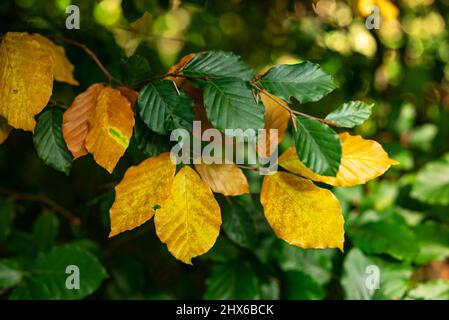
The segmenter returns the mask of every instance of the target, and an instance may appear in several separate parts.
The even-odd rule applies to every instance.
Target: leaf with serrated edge
[[[324,72],[318,64],[316,64],[306,61],[301,63],[292,65],[279,65],[272,68],[262,77],[260,81],[263,87],[269,92],[287,101],[292,97],[296,98],[301,103],[317,101],[334,90],[336,86],[331,76]]]
[[[102,84],[97,83],[92,85],[85,91],[76,97],[69,108],[63,113],[63,122],[62,126],[64,138],[70,151],[75,159],[76,159],[89,153],[85,147],[85,141],[89,128],[89,123],[94,115],[98,95],[104,87]]]
[[[234,78],[225,78],[212,81],[208,81],[204,91],[204,103],[206,110],[208,119],[210,120],[214,127],[222,131],[226,129],[240,129],[244,130],[251,129],[257,130],[264,127],[264,108],[262,104],[257,102],[254,97],[252,91],[244,81]]]
[[[130,139],[132,135],[134,123],[134,115],[132,111],[130,102],[120,94],[118,90],[106,87],[99,93],[95,110],[94,115],[89,122],[89,131],[86,138],[86,149],[93,154],[95,161],[109,172],[112,173],[118,161],[123,155],[129,144]]]
[[[173,256],[179,260],[187,264],[191,264],[191,259],[195,257],[203,254],[210,250],[214,244],[219,234],[221,222],[220,208],[209,187],[202,181],[198,175],[192,168],[185,166],[176,175],[172,186],[169,198],[162,205],[160,209],[156,211],[155,218],[156,233],[161,241],[167,244],[168,249]]]
[[[311,170],[319,174],[323,174],[331,176],[335,176],[338,171],[341,159],[341,144],[337,134],[328,126],[315,119],[300,115],[296,115],[296,130],[294,134],[296,150],[301,161]]]
[[[166,134],[171,130],[177,128],[182,128],[191,131],[194,117],[193,100],[181,91],[177,92],[174,85],[171,81],[161,80],[156,82],[149,84],[140,91],[138,101],[138,110],[142,120],[152,130],[160,134]]]
[[[164,153],[159,156],[146,159],[138,165],[130,167],[126,172],[121,182],[115,188],[116,198],[110,210],[111,231],[108,237],[112,237],[122,232],[133,229],[141,225],[153,217],[156,205],[161,206],[168,196],[172,185],[176,169],[176,165],[171,162],[169,153]]]
[[[277,236],[281,239],[292,245],[302,248],[338,248],[343,251],[344,237],[344,221],[338,201],[331,191],[316,186],[309,180],[284,172],[278,172],[272,175],[265,176],[260,197],[266,219]]]
[[[213,192],[220,193],[227,196],[235,196],[249,193],[248,181],[246,177],[238,166],[234,164],[206,164],[203,163],[199,164],[195,164],[195,168],[201,177],[203,181],[207,183]]]
[[[39,43],[26,33],[8,32],[3,38],[0,47],[0,115],[7,119],[8,123],[12,127],[29,131],[34,131],[35,123],[34,116],[40,113],[47,104],[52,93],[53,81],[53,59],[42,47]]]
[[[61,126],[62,124],[62,110],[54,108],[45,111],[39,115],[33,138],[35,148],[36,148],[38,156],[44,161],[44,163],[52,167],[57,170],[64,172],[68,175],[73,162],[71,155],[63,138]]]
[[[196,77],[222,78],[229,77],[235,77],[247,81],[251,80],[254,76],[254,71],[250,69],[240,57],[231,52],[217,51],[211,51],[209,52],[201,53],[190,59],[183,68],[183,74],[187,76]]]
[[[337,186],[352,186],[365,183],[383,174],[393,165],[398,164],[396,160],[390,159],[380,144],[375,141],[363,139],[361,136],[352,136],[345,132],[340,134],[339,137],[342,144],[342,155],[340,167],[336,177],[319,175],[313,172],[304,165],[298,158],[295,148],[291,147],[279,157],[279,165],[289,171],[315,181],[323,182],[330,185]]]
[[[341,127],[351,128],[355,126],[360,125],[366,121],[371,115],[374,104],[367,104],[361,101],[351,101],[346,103],[345,103],[331,113],[327,115],[325,119],[330,121]]]
[[[74,66],[68,59],[66,56],[64,47],[57,45],[53,42],[47,38],[39,34],[32,34],[31,37],[38,42],[47,53],[53,57],[54,64],[53,65],[53,70],[54,80],[67,83],[71,85],[79,85],[78,81],[76,81],[73,75]]]

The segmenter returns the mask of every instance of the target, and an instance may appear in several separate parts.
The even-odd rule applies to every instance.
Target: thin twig
[[[84,50],[94,61],[106,76],[108,78],[109,84],[111,84],[113,80],[114,81],[119,84],[123,84],[118,80],[111,75],[101,62],[95,53],[84,44],[71,39],[49,35],[49,37],[52,37],[64,42],[77,46]]]
[[[81,219],[75,215],[69,210],[63,207],[51,199],[46,196],[42,194],[27,194],[16,192],[16,191],[3,188],[0,188],[0,192],[5,194],[9,194],[9,200],[13,201],[24,200],[39,202],[47,206],[55,212],[66,218],[72,225],[81,225]]]
[[[243,169],[255,171],[259,171],[261,169],[254,167],[253,167],[242,165],[237,165],[238,167]]]

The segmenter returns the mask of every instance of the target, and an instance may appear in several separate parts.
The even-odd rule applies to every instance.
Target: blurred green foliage
[[[97,166],[89,156],[76,160],[69,177],[48,167],[37,157],[30,133],[14,130],[0,149],[0,298],[74,298],[125,299],[224,299],[228,298],[263,299],[449,299],[449,162],[446,154],[449,150],[449,0],[402,0],[395,3],[400,13],[396,19],[387,19],[388,12],[383,12],[380,30],[366,30],[358,1],[323,0],[317,1],[264,0],[260,1],[136,0],[70,1],[7,0],[0,3],[1,32],[24,31],[66,37],[83,43],[93,50],[111,73],[132,85],[151,75],[161,75],[184,54],[216,49],[236,52],[252,67],[262,72],[274,64],[310,60],[319,63],[336,78],[340,88],[318,103],[305,103],[298,107],[320,117],[345,101],[359,99],[375,103],[374,116],[356,131],[361,134],[378,140],[400,164],[383,177],[362,186],[335,189],[345,216],[346,241],[344,253],[334,250],[301,250],[276,239],[264,218],[257,194],[232,198],[232,208],[224,207],[222,232],[212,251],[194,261],[193,268],[176,261],[156,237],[152,221],[130,232],[108,240],[109,226],[108,210],[114,198],[113,186],[120,180],[127,167],[142,160],[136,142],[132,144],[112,175]],[[79,47],[64,45],[69,58],[75,66],[75,77],[82,85],[75,87],[55,83],[52,100],[67,105],[92,83],[107,81],[97,65]],[[50,275],[57,265],[65,263],[82,265],[91,272],[86,280],[89,285],[80,291],[60,290],[66,274]],[[65,30],[65,8],[71,4],[79,5],[81,15],[81,30]],[[247,171],[252,193],[260,192],[261,176]],[[380,282],[374,288],[367,285],[372,264],[380,271]],[[150,153],[158,144],[151,142],[142,147]],[[281,148],[292,143],[288,134]],[[143,62],[132,55],[139,55],[150,63]],[[132,65],[145,66],[136,72]]]

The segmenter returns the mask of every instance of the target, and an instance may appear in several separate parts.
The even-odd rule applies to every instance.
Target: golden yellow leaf
[[[309,180],[284,172],[278,172],[272,175],[265,176],[262,187],[261,196],[261,202],[263,206],[265,216],[271,227],[277,236],[288,243],[303,248],[338,248],[343,251],[344,239],[344,222],[339,203],[335,196],[329,190],[317,187]]]
[[[93,116],[89,122],[89,130],[86,139],[85,146],[88,151],[93,154],[94,160],[101,166],[111,173],[128,146],[132,134],[134,123],[134,115],[129,101],[121,95],[119,91],[110,87],[106,87],[102,89],[97,98],[97,102]]]
[[[279,165],[287,170],[313,180],[326,183],[335,186],[352,186],[364,183],[381,175],[388,170],[391,165],[399,164],[396,160],[390,159],[380,144],[373,140],[366,140],[359,136],[352,136],[345,132],[338,135],[342,144],[342,156],[339,170],[336,177],[324,176],[319,175],[313,172],[309,169],[299,160],[294,147],[290,148],[279,157]]]
[[[115,188],[116,198],[110,210],[111,231],[108,237],[112,237],[122,232],[133,229],[141,225],[153,217],[156,205],[161,206],[168,196],[172,185],[176,169],[176,165],[171,162],[169,153],[164,153],[156,157],[152,157],[145,160],[138,165],[130,167],[126,172],[121,182]]]
[[[0,144],[2,144],[7,138],[12,129],[12,127],[8,125],[6,119],[5,119],[2,117],[0,117]]]
[[[57,45],[47,38],[39,34],[32,34],[31,36],[34,40],[38,41],[41,46],[47,53],[47,54],[52,56],[54,61],[53,68],[53,76],[56,81],[64,82],[73,85],[79,85],[78,81],[74,80],[73,71],[74,67],[71,63],[66,56],[64,47]]]
[[[156,211],[155,220],[156,232],[161,241],[167,244],[168,249],[173,256],[184,263],[191,264],[191,259],[207,252],[214,244],[219,234],[221,223],[221,219],[220,208],[209,187],[205,184],[194,170],[188,166],[184,166],[175,177],[171,190],[170,195],[160,209]]]
[[[260,96],[263,104],[265,108],[265,122],[266,136],[261,136],[258,141],[257,147],[257,151],[259,155],[266,157],[270,157],[271,154],[270,149],[270,145],[278,145],[282,140],[284,136],[287,129],[290,118],[290,113],[276,102],[277,101],[286,105],[288,104],[281,99],[268,93],[269,92],[264,91]],[[271,135],[269,129],[278,129],[278,134],[277,138]]]
[[[210,187],[213,192],[220,193],[227,196],[235,196],[249,193],[248,181],[241,169],[236,164],[206,164],[203,163],[199,164],[195,164],[195,168],[205,183]]]
[[[77,96],[72,103],[72,105],[63,113],[63,122],[62,127],[64,139],[75,160],[76,159],[88,153],[87,149],[85,147],[85,141],[89,128],[89,122],[93,117],[97,101],[97,97],[104,87],[103,85],[98,83],[92,85],[85,91]]]
[[[0,115],[7,119],[9,125],[13,127],[29,131],[33,131],[36,123],[34,116],[41,112],[48,102],[52,93],[53,79],[53,59],[42,47],[39,43],[26,33],[8,32],[3,38],[0,47]]]

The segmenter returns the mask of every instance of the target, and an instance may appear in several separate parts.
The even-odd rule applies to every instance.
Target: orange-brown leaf
[[[62,123],[63,135],[68,148],[71,152],[74,158],[75,159],[87,154],[88,152],[85,146],[85,141],[89,128],[89,122],[93,117],[97,101],[97,97],[104,87],[103,85],[98,83],[92,85],[85,91],[77,96],[72,103],[72,105],[63,113],[63,125]]]

